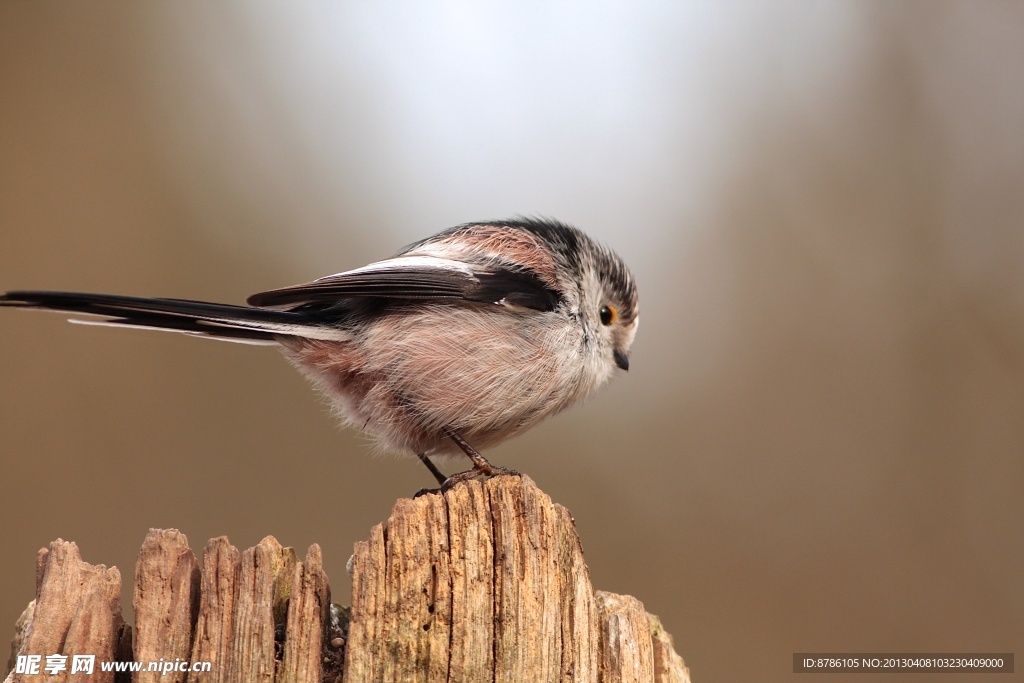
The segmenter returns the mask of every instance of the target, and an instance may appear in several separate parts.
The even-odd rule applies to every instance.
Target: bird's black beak
[[[620,368],[626,371],[630,370],[629,369],[629,358],[627,354],[619,350],[614,350],[614,356],[615,364]]]

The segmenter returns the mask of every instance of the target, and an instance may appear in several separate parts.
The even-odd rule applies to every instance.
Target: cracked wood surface
[[[404,681],[438,683],[462,681],[601,681],[605,683],[648,681],[683,683],[690,680],[688,671],[659,622],[635,598],[593,591],[572,517],[565,508],[552,502],[528,477],[499,476],[486,482],[468,482],[443,493],[398,502],[387,522],[372,528],[369,540],[357,543],[351,565],[354,584],[345,681]]]
[[[224,536],[208,541],[198,562],[184,535],[175,530],[151,530],[141,547],[134,577],[135,629],[123,624],[120,611],[120,575],[117,569],[83,562],[76,545],[58,539],[38,553],[36,597],[18,623],[11,654],[43,655],[68,654],[85,654],[96,654],[96,669],[91,676],[58,672],[52,676],[9,673],[7,683],[48,680],[224,682],[503,681],[570,681],[688,683],[689,673],[659,621],[636,598],[593,591],[572,517],[526,477],[499,476],[486,482],[465,482],[448,491],[398,501],[387,521],[372,528],[368,540],[358,542],[349,567],[353,582],[351,610],[333,606],[319,546],[311,545],[303,561],[271,537],[240,553]],[[99,671],[100,661],[160,661],[211,662],[211,671],[119,674]]]

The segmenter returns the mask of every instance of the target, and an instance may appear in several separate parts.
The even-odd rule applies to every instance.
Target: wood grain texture
[[[660,618],[655,615],[648,614],[648,620],[651,633],[654,659],[654,683],[690,683],[689,669],[685,664],[683,659],[675,650],[672,636],[666,631],[661,623]]]
[[[248,549],[241,554],[240,573],[236,593],[235,631],[231,643],[230,675],[233,680],[255,683],[274,680],[276,668],[276,636],[275,623],[283,623],[287,606],[284,601],[290,589],[294,574],[296,559],[293,549],[283,547],[272,537],[267,536],[254,548]]]
[[[398,502],[387,522],[373,528],[369,541],[358,543],[351,563],[353,579],[352,620],[345,666],[346,682],[440,681],[654,681],[655,651],[650,623],[641,603],[631,597],[594,593],[571,515],[547,496],[527,477],[501,476],[485,482],[469,482],[446,492]],[[666,640],[658,651],[673,673],[683,663]]]
[[[451,648],[449,655],[449,681],[470,680],[473,669],[493,671],[494,639],[494,537],[488,499],[482,486],[475,484],[456,487],[447,493],[450,558],[452,583],[451,594],[452,629]]]
[[[271,537],[240,553],[224,536],[207,541],[201,562],[196,560],[184,535],[175,530],[150,530],[139,553],[134,584],[135,632],[122,624],[119,610],[120,576],[117,569],[83,563],[75,544],[57,540],[38,554],[36,601],[20,620],[15,643],[19,654],[97,654],[97,669],[87,680],[114,681],[113,673],[99,671],[100,661],[209,663],[210,671],[135,672],[133,681],[276,683],[422,681],[426,683],[552,681],[689,683],[689,673],[659,621],[636,598],[594,591],[571,515],[526,477],[500,476],[484,482],[466,482],[446,491],[398,501],[388,519],[372,528],[367,540],[358,542],[348,568],[352,577],[352,608],[333,606],[319,546],[310,546],[303,561]],[[51,678],[11,674],[6,681],[76,680],[63,673]]]
[[[328,579],[323,570],[322,552],[319,546],[314,544],[308,548],[304,562],[296,563],[287,610],[283,656],[274,681],[285,683],[300,683],[306,681],[316,681],[320,679],[323,642],[330,605],[330,599]]]
[[[45,665],[47,655],[65,655],[66,669],[48,676],[12,673],[6,679],[11,682],[92,680],[104,683],[113,682],[113,673],[96,672],[92,677],[70,674],[73,655],[92,654],[109,661],[115,659],[122,623],[120,605],[121,578],[118,569],[83,562],[77,544],[57,539],[37,554],[37,581],[35,606],[24,632],[19,653],[41,655]]]
[[[164,530],[151,529],[144,541],[138,557],[135,574],[134,593],[135,627],[133,637],[135,658],[140,661],[170,661],[190,659],[194,630],[199,607],[200,589],[200,574],[198,562],[188,545],[187,538],[176,529]],[[185,671],[144,671],[133,674],[133,683],[184,683],[187,675]]]
[[[7,664],[7,671],[13,671],[16,664],[16,657],[22,646],[27,636],[31,624],[34,617],[35,607],[35,601],[33,598],[29,603],[25,609],[15,622],[15,633],[11,643],[10,654]]]
[[[209,540],[204,548],[200,597],[200,604],[190,662],[211,662],[211,671],[207,673],[191,671],[187,679],[188,683],[227,683],[230,679],[230,661],[234,631],[236,593],[240,572],[240,554],[237,548],[231,545],[225,535]]]
[[[654,670],[653,647],[647,615],[641,602],[634,597],[598,591],[597,596],[601,636],[601,680],[607,683],[640,683],[654,680]]]

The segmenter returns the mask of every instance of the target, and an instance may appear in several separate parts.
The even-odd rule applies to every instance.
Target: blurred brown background
[[[576,517],[596,587],[636,595],[666,622],[697,681],[789,680],[793,651],[1018,651],[1024,636],[1024,4],[981,1],[592,5],[160,2],[5,2],[0,11],[0,289],[53,288],[242,302],[247,294],[362,265],[450,224],[522,213],[548,215],[577,224],[615,247],[638,273],[643,322],[629,372],[587,404],[492,452],[492,461],[525,471]],[[0,316],[1,639],[32,595],[35,551],[57,536],[77,541],[90,562],[116,564],[127,577],[148,527],[180,527],[197,550],[215,534],[246,548],[268,533],[300,549],[321,543],[337,601],[347,602],[350,546],[387,515],[394,501],[432,482],[416,460],[371,456],[364,437],[336,428],[322,402],[273,350],[149,333],[71,326],[57,316],[4,310]]]

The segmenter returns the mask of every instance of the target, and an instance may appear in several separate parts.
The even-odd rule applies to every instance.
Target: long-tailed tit
[[[0,297],[0,305],[65,311],[102,317],[95,324],[169,330],[237,342],[278,346],[291,362],[331,399],[341,418],[376,437],[387,450],[416,453],[441,483],[507,471],[492,466],[474,449],[498,444],[578,402],[608,380],[615,368],[628,369],[630,348],[638,325],[638,298],[633,276],[618,256],[573,227],[549,220],[518,219],[460,225],[411,245],[392,258],[303,284],[252,295],[248,307],[172,299],[45,291],[12,291]],[[461,452],[472,458],[473,469],[446,479],[427,456]]]

